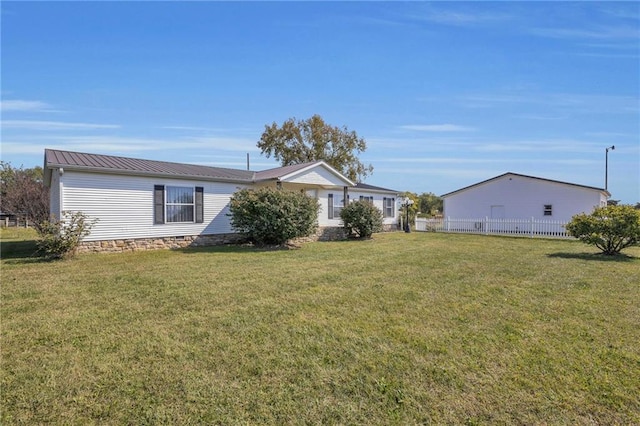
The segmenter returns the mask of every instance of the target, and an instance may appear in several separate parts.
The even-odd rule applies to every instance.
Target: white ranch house
[[[595,207],[606,206],[610,193],[604,189],[508,172],[499,176],[442,195],[444,207],[444,216],[448,218],[465,219],[519,219],[550,220],[568,223],[575,214],[592,212]]]
[[[287,166],[259,172],[85,153],[46,149],[44,160],[44,181],[50,188],[50,204],[52,217],[60,218],[63,211],[81,211],[91,219],[97,219],[90,235],[84,239],[82,251],[117,251],[218,244],[237,241],[238,236],[231,227],[228,215],[230,198],[238,189],[268,186],[303,191],[320,202],[318,239],[332,239],[341,232],[342,224],[339,215],[345,200],[367,199],[383,212],[385,229],[395,229],[398,219],[398,210],[396,206],[397,191],[352,182],[323,161]]]

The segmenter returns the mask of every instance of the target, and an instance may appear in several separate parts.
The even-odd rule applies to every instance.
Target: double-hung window
[[[544,213],[543,211],[544,216],[552,216],[552,205],[544,205]]]
[[[166,222],[194,222],[194,210],[195,206],[194,199],[194,191],[193,187],[166,186]]]
[[[158,224],[169,223],[203,223],[203,187],[154,185],[154,223]]]
[[[391,218],[395,217],[395,198],[385,198],[387,197],[383,198],[383,213],[385,218]]]
[[[359,199],[359,201],[363,201],[368,202],[372,204],[373,204],[373,196],[360,196]]]
[[[340,218],[341,212],[345,204],[345,200],[343,199],[340,200],[334,199],[334,194],[328,194],[328,219]],[[348,197],[347,200],[348,203]]]

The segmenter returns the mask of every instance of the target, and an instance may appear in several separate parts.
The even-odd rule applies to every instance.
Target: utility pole
[[[613,150],[615,150],[615,146],[613,144],[611,147],[607,147],[605,151],[605,191],[608,191],[608,153],[610,149]]]

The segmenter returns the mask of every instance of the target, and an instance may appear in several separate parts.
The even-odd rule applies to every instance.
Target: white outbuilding
[[[569,221],[575,215],[581,213],[590,213],[595,207],[606,206],[610,193],[604,189],[509,172],[498,176],[442,195],[444,206],[444,216],[449,218],[466,219],[478,219],[482,218],[499,219],[527,219],[561,221]]]

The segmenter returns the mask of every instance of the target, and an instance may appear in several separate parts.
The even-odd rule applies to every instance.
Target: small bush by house
[[[95,222],[88,219],[84,213],[80,212],[71,213],[66,211],[62,213],[62,219],[55,221],[45,221],[41,223],[38,231],[40,238],[37,242],[38,251],[47,259],[54,259],[69,258],[75,255],[77,248],[84,237],[88,236]]]
[[[354,201],[343,208],[340,215],[344,225],[347,235],[352,237],[361,238],[370,238],[372,234],[383,230],[383,215],[381,211],[371,203],[366,201]]]

